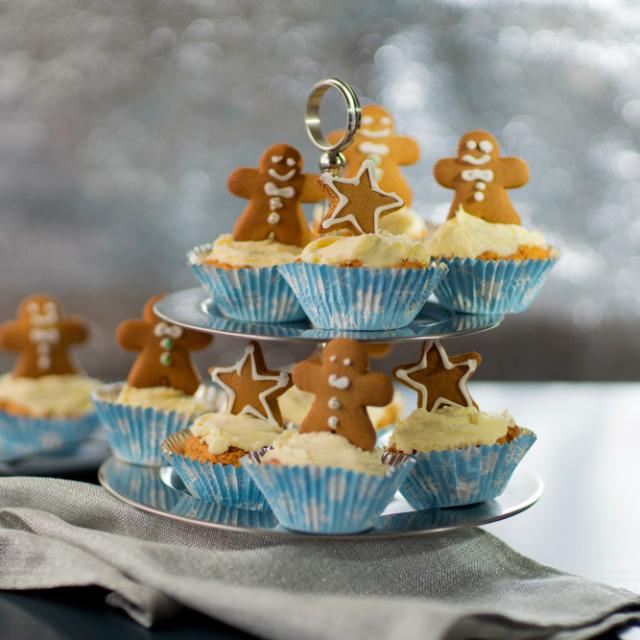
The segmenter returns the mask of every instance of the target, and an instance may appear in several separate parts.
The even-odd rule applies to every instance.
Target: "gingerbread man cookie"
[[[153,311],[154,304],[165,295],[161,294],[149,299],[145,304],[142,319],[133,319],[124,321],[118,326],[116,335],[118,343],[125,349],[140,352],[128,375],[127,382],[131,387],[144,388],[165,386],[174,388],[190,395],[194,394],[200,384],[200,378],[191,359],[190,352],[202,349],[209,345],[212,339],[209,335],[183,328],[160,319]]]
[[[420,155],[419,146],[413,138],[396,135],[395,123],[390,113],[382,107],[372,104],[362,107],[361,126],[355,135],[350,146],[343,152],[347,161],[344,176],[349,177],[356,175],[363,161],[369,159],[375,164],[377,182],[384,191],[397,194],[408,207],[412,202],[412,192],[400,170],[400,166],[416,164]],[[342,137],[343,132],[332,132],[327,139],[334,144]]]
[[[417,363],[400,365],[394,368],[393,373],[399,382],[417,392],[418,396],[418,407],[430,411],[435,410],[442,406],[450,405],[463,406],[477,406],[473,400],[467,388],[467,383],[481,362],[480,354],[472,352],[449,357],[440,341],[424,341],[421,358]]]
[[[324,350],[321,363],[310,360],[303,361],[294,367],[292,374],[294,383],[299,389],[315,394],[315,398],[310,410],[301,423],[300,433],[323,431],[329,431],[345,437],[354,445],[364,450],[373,450],[376,442],[376,434],[367,412],[367,406],[385,406],[391,402],[393,397],[393,386],[389,377],[382,373],[369,372],[367,352],[364,346],[355,341],[341,338],[330,341]]]
[[[289,374],[285,372],[268,370],[261,348],[257,342],[251,341],[246,347],[242,358],[230,367],[215,367],[210,369],[212,380],[223,388],[227,395],[227,413],[236,414],[247,413],[256,417],[265,419],[274,424],[281,425],[282,418],[277,398],[284,393],[292,386]]]
[[[321,231],[345,230],[357,234],[376,233],[380,231],[380,218],[384,215],[403,207],[403,201],[394,193],[388,193],[379,188],[375,176],[375,165],[369,160],[365,160],[356,175],[352,178],[341,178],[325,172],[321,175],[320,180],[327,192],[329,200],[329,207],[322,220],[320,226]]]
[[[46,294],[34,294],[24,299],[19,306],[16,319],[0,325],[0,348],[20,353],[14,369],[14,375],[20,377],[37,378],[48,375],[74,374],[80,372],[69,352],[71,345],[85,342],[89,335],[87,323],[81,317],[64,316],[60,305],[56,299]]]
[[[285,144],[276,144],[267,149],[262,155],[259,168],[239,168],[232,172],[227,180],[230,193],[249,200],[248,204],[233,228],[233,239],[239,241],[257,241],[271,238],[281,243],[303,247],[311,240],[310,230],[301,208],[300,202],[320,202],[324,196],[316,174],[302,174],[303,158],[295,148]]]
[[[459,209],[493,223],[521,224],[520,218],[513,206],[505,189],[522,187],[528,180],[528,164],[518,157],[499,157],[499,146],[495,137],[486,131],[474,130],[463,135],[459,142],[457,157],[441,159],[434,167],[434,175],[437,182],[444,187],[455,190],[455,195],[447,218],[453,218]]]

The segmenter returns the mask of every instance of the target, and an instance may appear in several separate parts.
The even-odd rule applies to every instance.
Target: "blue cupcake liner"
[[[449,450],[424,452],[409,455],[405,454],[389,453],[385,455],[385,461],[394,462],[409,458],[417,462],[400,487],[400,491],[410,505],[417,510],[462,506],[491,500],[499,496],[505,489],[516,467],[536,440],[535,433],[523,429],[520,435],[509,443],[467,447]]]
[[[413,465],[412,459],[391,466],[386,475],[381,477],[339,468],[312,466],[291,466],[260,463],[258,455],[242,457],[241,462],[265,496],[279,523],[286,528],[307,533],[328,534],[347,534],[360,532],[370,528],[378,516],[384,511]]]
[[[267,501],[247,472],[244,468],[228,464],[202,462],[188,458],[183,455],[185,442],[192,433],[188,428],[168,437],[163,443],[161,448],[164,458],[178,474],[189,492],[204,501],[211,502],[248,509],[262,509],[267,507]]]
[[[501,314],[522,312],[528,308],[538,294],[548,275],[559,258],[552,258],[540,260],[485,260],[466,258],[442,259],[450,270],[436,288],[435,294],[441,305],[452,310],[475,314]]]
[[[161,410],[150,407],[136,407],[115,403],[124,383],[116,383],[102,386],[94,392],[92,399],[98,415],[105,428],[107,441],[113,453],[118,459],[132,463],[146,465],[160,465],[163,461],[161,443],[169,436],[187,427],[193,419],[193,415],[172,411]]]
[[[99,417],[93,412],[71,418],[40,418],[14,415],[5,411],[0,411],[0,460],[7,461],[29,455],[59,449],[69,444],[89,439],[96,433],[100,425]]]
[[[172,510],[172,512],[187,518],[228,526],[254,528],[272,528],[277,526],[277,521],[270,509],[249,509],[217,503],[207,502],[187,494],[182,494],[179,501]]]
[[[388,268],[342,267],[297,262],[281,265],[277,268],[295,293],[306,314],[315,326],[325,329],[368,330],[385,330],[405,327],[415,318],[447,270],[441,263],[434,263],[424,268]]]
[[[294,293],[279,273],[277,266],[256,268],[224,269],[201,263],[203,259],[211,250],[212,244],[206,244],[194,249],[187,255],[189,266],[199,282],[212,297],[214,304],[227,316],[233,319],[248,322],[290,322],[305,319],[305,314]]]

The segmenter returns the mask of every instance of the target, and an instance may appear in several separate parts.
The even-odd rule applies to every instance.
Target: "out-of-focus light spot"
[[[624,119],[629,126],[636,128],[640,128],[640,99],[632,99],[627,102],[624,106],[622,111]]]
[[[574,324],[580,329],[590,331],[597,329],[601,326],[603,318],[603,311],[601,303],[591,298],[584,298],[575,304],[572,311],[572,316]]]
[[[640,178],[640,153],[630,150],[623,150],[616,154],[613,160],[614,167],[618,175],[625,180],[636,180]]]

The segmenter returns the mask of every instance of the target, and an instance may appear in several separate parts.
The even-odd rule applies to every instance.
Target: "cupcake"
[[[201,415],[187,429],[169,437],[163,445],[163,455],[180,476],[190,493],[203,500],[248,509],[264,508],[267,502],[247,472],[240,465],[241,459],[248,454],[265,449],[283,433],[282,418],[277,402],[278,398],[291,385],[288,373],[268,370],[258,342],[250,342],[240,360],[228,368],[211,368],[212,380],[226,392],[227,402],[226,411]]]
[[[127,320],[118,327],[117,340],[124,349],[139,352],[125,383],[106,384],[95,391],[93,398],[97,413],[105,427],[108,441],[114,455],[123,461],[140,464],[159,465],[162,461],[160,445],[169,435],[187,427],[195,416],[213,410],[215,399],[210,391],[200,385],[200,379],[191,359],[191,351],[205,348],[211,341],[211,336],[167,323],[158,317],[153,310],[154,305],[163,295],[150,298],[145,305],[142,319]]]
[[[502,158],[495,138],[488,132],[477,130],[465,134],[460,140],[457,157],[442,159],[434,167],[435,178],[442,186],[453,189],[455,193],[447,221],[425,241],[430,255],[446,263],[450,270],[437,288],[436,294],[441,304],[453,310],[479,314],[513,313],[524,311],[533,301],[559,256],[558,251],[548,245],[540,232],[524,229],[507,193],[507,189],[523,186],[528,180],[527,164],[519,158]]]
[[[87,439],[94,434],[99,424],[91,403],[91,393],[100,383],[82,373],[70,352],[72,346],[87,341],[88,325],[81,317],[65,316],[58,301],[46,294],[35,294],[24,299],[19,306],[16,319],[0,325],[0,348],[20,354],[13,371],[0,376],[0,459],[8,459],[57,448]]]
[[[304,319],[304,314],[295,296],[278,272],[278,266],[297,260],[304,246],[311,240],[310,230],[300,206],[300,202],[319,202],[324,196],[316,175],[302,173],[303,161],[301,154],[290,145],[278,144],[267,149],[261,158],[259,168],[238,168],[229,176],[228,185],[230,192],[248,200],[248,204],[236,223],[232,234],[221,235],[214,243],[195,248],[188,255],[189,265],[200,282],[211,295],[214,303],[226,316],[236,320],[254,322],[286,322]]]
[[[415,363],[395,367],[394,374],[399,381],[418,393],[418,408],[405,419],[398,422],[390,438],[386,459],[392,462],[412,457],[417,462],[400,488],[402,494],[414,509],[427,509],[467,505],[496,498],[504,491],[515,468],[537,438],[532,432],[518,426],[508,412],[497,414],[481,411],[475,404],[468,391],[467,382],[481,361],[480,355],[474,352],[449,357],[439,341],[426,341],[423,346],[421,359]]]
[[[382,216],[401,207],[403,202],[396,194],[380,191],[375,180],[375,168],[371,160],[365,160],[355,178],[338,178],[327,173],[322,174],[321,179],[330,197],[330,207],[321,225],[323,231],[339,231],[345,228],[356,234],[351,236],[334,235],[318,238],[305,247],[298,261],[280,266],[280,271],[295,293],[306,314],[315,326],[323,329],[388,330],[406,326],[414,319],[447,269],[443,265],[432,263],[423,243],[402,235],[393,235],[380,231],[380,220]]]
[[[291,374],[297,387],[316,396],[312,406],[301,423],[299,432],[288,431],[274,441],[273,448],[262,454],[242,458],[242,464],[261,490],[281,525],[291,529],[310,533],[337,534],[355,533],[370,528],[388,504],[410,468],[411,463],[386,464],[381,461],[381,450],[375,449],[376,435],[365,408],[370,405],[383,406],[389,404],[393,395],[393,384],[385,374],[368,371],[367,353],[363,346],[353,340],[335,339],[328,344],[322,355],[322,362],[307,360],[297,365]]]

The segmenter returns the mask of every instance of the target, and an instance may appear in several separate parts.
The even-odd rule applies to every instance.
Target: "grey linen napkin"
[[[389,540],[287,540],[203,529],[147,515],[119,502],[97,486],[43,478],[6,478],[0,480],[0,589],[37,589],[67,586],[96,585],[108,590],[107,602],[122,607],[135,619],[146,627],[186,606],[260,637],[286,640],[303,638],[339,640],[401,638],[408,640],[480,638],[551,638],[570,640],[589,638],[628,621],[640,620],[640,598],[635,594],[564,574],[523,557],[490,534],[477,529],[436,536]]]

